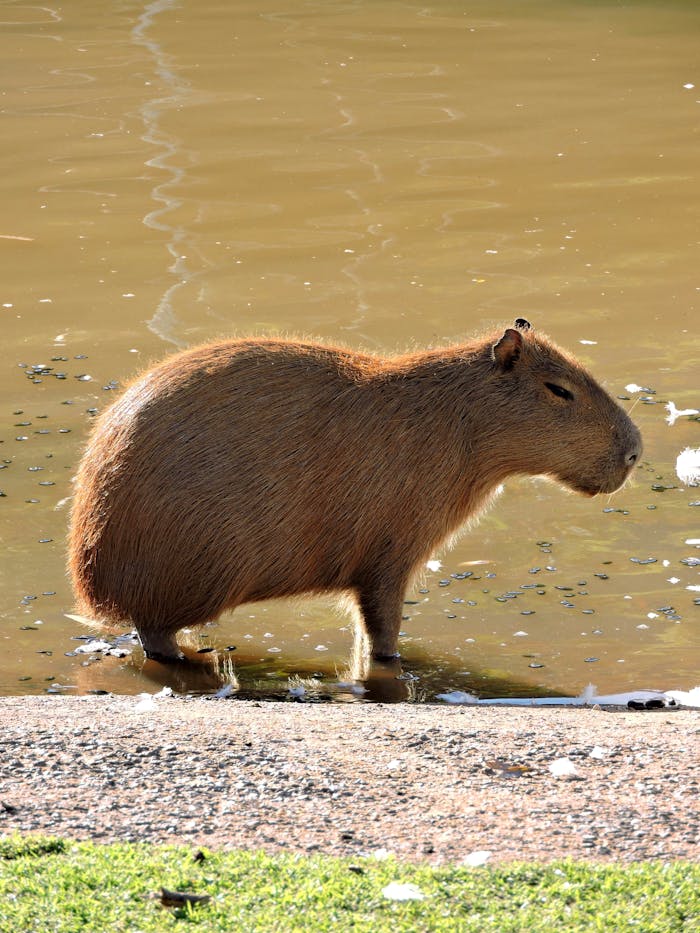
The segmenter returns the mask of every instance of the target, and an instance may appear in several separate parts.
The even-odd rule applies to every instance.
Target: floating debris
[[[693,448],[687,447],[678,456],[676,462],[676,472],[681,482],[689,486],[696,486],[700,485],[700,448]]]
[[[700,410],[691,408],[685,409],[678,409],[672,401],[668,401],[665,406],[668,412],[668,416],[666,418],[667,423],[672,426],[680,418],[694,416],[700,414]]]
[[[225,683],[214,695],[214,697],[220,699],[224,699],[228,697],[235,692],[237,688],[235,684],[229,683]]]
[[[472,694],[462,691],[455,690],[448,693],[438,694],[437,693],[436,698],[450,704],[460,705],[471,704],[477,704],[480,702],[479,698]]]
[[[73,654],[77,655],[81,654],[102,653],[109,652],[112,648],[111,643],[100,640],[91,640],[82,645],[81,645],[74,649]]]
[[[452,704],[536,706],[628,706],[630,701],[661,701],[665,708],[678,708],[679,706],[700,707],[700,686],[689,691],[667,690],[638,690],[615,694],[598,695],[596,687],[590,683],[577,697],[507,697],[482,699],[472,694],[453,690],[450,694],[438,694],[436,698]]]
[[[627,707],[632,710],[639,710],[660,709],[665,707],[665,703],[660,699],[654,698],[646,701],[632,700],[628,701]]]

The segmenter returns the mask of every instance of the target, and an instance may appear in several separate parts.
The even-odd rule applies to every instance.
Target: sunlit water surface
[[[577,694],[591,681],[604,693],[643,687],[691,689],[699,682],[700,491],[675,475],[678,452],[700,446],[700,382],[698,168],[700,6],[688,3],[518,2],[501,3],[307,2],[288,4],[158,0],[151,3],[1,4],[3,178],[0,406],[0,693],[109,691],[132,694],[166,684],[183,691],[215,691],[227,678],[238,683],[239,695],[286,694],[295,677],[312,678],[306,696],[432,699],[446,690],[474,690],[481,696]],[[382,353],[458,339],[522,315],[579,355],[634,416],[644,435],[645,456],[632,484],[611,498],[583,500],[539,480],[512,481],[494,508],[407,597],[402,669],[377,671],[364,694],[342,686],[352,643],[350,625],[327,601],[243,606],[194,640],[201,666],[177,671],[146,664],[138,646],[124,657],[77,653],[86,631],[65,616],[73,602],[63,563],[70,480],[93,417],[137,370],[174,349],[225,334],[303,333]],[[667,402],[688,413],[668,419]]]

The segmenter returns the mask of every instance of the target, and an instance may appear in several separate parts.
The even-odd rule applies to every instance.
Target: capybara
[[[99,418],[76,475],[70,534],[70,567],[81,613],[104,623],[132,622],[148,657],[164,660],[181,657],[175,635],[181,628],[205,623],[243,603],[298,594],[346,592],[355,598],[369,648],[376,659],[396,656],[404,594],[412,578],[439,546],[480,510],[508,476],[544,474],[585,495],[612,492],[623,484],[641,454],[641,435],[628,416],[577,361],[519,318],[514,327],[467,343],[385,358],[321,344],[283,339],[247,339],[216,342],[179,353],[143,373]]]

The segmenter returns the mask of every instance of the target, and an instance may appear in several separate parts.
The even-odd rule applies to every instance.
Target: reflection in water
[[[102,692],[133,693],[146,689],[166,687],[180,694],[215,694],[240,698],[362,701],[388,703],[431,699],[440,689],[457,689],[480,697],[561,696],[557,691],[538,688],[520,679],[476,670],[465,676],[458,659],[451,657],[438,658],[426,652],[414,651],[409,659],[397,659],[381,662],[351,654],[345,665],[332,660],[290,658],[275,667],[258,654],[207,645],[200,633],[191,633],[182,649],[185,657],[179,662],[163,663],[146,659],[139,648],[125,656],[128,637],[109,639],[118,649],[99,638],[82,642],[78,652],[85,659],[73,686],[54,684],[48,692],[59,693],[76,690],[80,693]]]
[[[187,180],[186,164],[189,158],[180,138],[166,132],[161,125],[161,117],[164,111],[183,106],[191,92],[190,85],[178,75],[172,66],[170,57],[163,50],[159,42],[148,35],[156,17],[179,7],[177,0],[155,0],[145,6],[132,31],[132,41],[146,48],[153,60],[155,72],[167,91],[166,95],[144,99],[139,109],[146,130],[141,139],[159,149],[158,154],[147,160],[146,165],[164,171],[168,177],[153,187],[151,196],[160,206],[150,211],[142,220],[145,225],[168,235],[167,249],[173,260],[167,270],[177,279],[164,292],[148,325],[160,338],[182,348],[188,343],[178,332],[180,324],[173,307],[173,301],[176,294],[202,273],[191,271],[185,251],[196,252],[196,248],[185,225],[172,220],[172,216],[185,202],[174,194],[174,189]]]

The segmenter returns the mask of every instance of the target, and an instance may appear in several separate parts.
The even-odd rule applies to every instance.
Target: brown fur
[[[519,329],[464,344],[385,359],[340,348],[288,340],[253,339],[213,343],[177,354],[144,373],[99,419],[77,473],[70,534],[70,568],[81,612],[104,622],[133,622],[149,657],[177,657],[176,634],[181,627],[202,624],[243,603],[298,594],[346,591],[355,596],[372,654],[385,657],[396,653],[403,597],[412,576],[447,538],[480,510],[508,476],[545,474],[586,495],[613,491],[624,482],[641,452],[640,434],[626,414],[572,357],[518,320]],[[558,397],[546,383],[570,392],[574,399]]]

